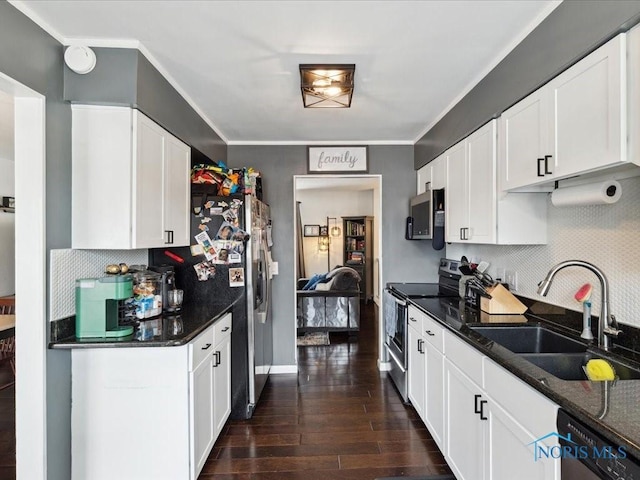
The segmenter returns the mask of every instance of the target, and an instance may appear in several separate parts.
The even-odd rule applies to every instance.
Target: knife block
[[[487,292],[492,296],[491,300],[485,297],[481,297],[480,305],[480,309],[485,312],[491,314],[523,314],[528,308],[501,284],[496,284],[495,286],[487,288]]]

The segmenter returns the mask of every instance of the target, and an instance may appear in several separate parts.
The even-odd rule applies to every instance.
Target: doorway
[[[331,228],[336,226],[343,227],[342,217],[365,216],[373,217],[373,260],[372,265],[373,273],[372,300],[377,307],[377,325],[383,325],[380,318],[381,312],[380,286],[382,281],[380,254],[382,250],[381,187],[382,175],[303,175],[294,177],[294,205],[297,213],[299,204],[300,216],[296,213],[294,221],[294,245],[301,245],[303,252],[300,261],[295,254],[294,277],[297,281],[301,276],[309,278],[316,273],[324,273],[339,265],[344,265],[346,260],[344,255],[343,240],[344,231],[337,235],[329,235],[329,248],[322,248],[317,237],[304,237],[304,225],[313,227],[317,226]],[[297,322],[294,322],[294,336],[297,329]],[[383,351],[380,344],[379,351]]]
[[[45,97],[0,72],[0,93],[13,99],[14,156],[15,176],[15,244],[16,350],[15,416],[16,420],[16,470],[20,478],[46,479],[46,347],[47,341],[46,291],[45,178]]]

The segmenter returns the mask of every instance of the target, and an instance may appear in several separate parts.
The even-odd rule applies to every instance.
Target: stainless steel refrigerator
[[[191,246],[199,245],[195,237],[206,231],[214,246],[224,245],[218,235],[226,224],[232,223],[234,228],[232,245],[224,259],[207,257],[188,247],[150,250],[150,265],[169,264],[175,266],[177,287],[184,289],[184,308],[204,303],[232,305],[232,404],[231,419],[246,419],[251,417],[269,375],[273,357],[273,343],[271,309],[271,273],[269,269],[271,237],[270,232],[271,225],[269,206],[250,195],[215,196],[206,194],[206,188],[194,189],[192,195]],[[166,249],[182,258],[184,263],[175,262],[165,254]],[[199,268],[204,264],[210,268]]]

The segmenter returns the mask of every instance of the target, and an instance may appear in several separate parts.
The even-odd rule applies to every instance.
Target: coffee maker
[[[168,291],[176,289],[175,280],[175,271],[173,266],[167,265],[162,265],[158,266],[150,266],[148,269],[161,275],[161,281],[160,279],[162,302],[162,310],[165,312],[172,312],[176,311],[176,308],[171,306],[168,296]]]
[[[133,296],[133,280],[130,274],[97,278],[76,279],[76,338],[117,338],[124,337],[133,333],[133,326],[119,326],[119,302]]]

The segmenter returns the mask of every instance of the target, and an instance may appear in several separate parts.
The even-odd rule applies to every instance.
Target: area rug
[[[329,332],[309,332],[311,333],[306,333],[302,336],[297,336],[297,346],[309,346],[330,345]]]

